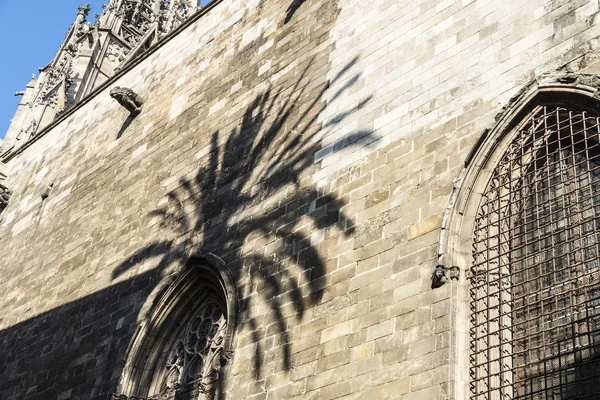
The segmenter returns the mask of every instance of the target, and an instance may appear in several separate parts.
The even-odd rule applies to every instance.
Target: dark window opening
[[[600,147],[599,142],[600,118],[583,111],[575,112],[559,107],[544,107],[538,110],[522,126],[495,168],[481,201],[475,225],[470,296],[471,319],[470,324],[471,350],[470,359],[471,399],[567,399],[600,398],[600,304]]]

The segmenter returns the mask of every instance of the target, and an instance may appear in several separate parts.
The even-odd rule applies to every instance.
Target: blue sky
[[[19,99],[13,96],[15,92],[24,90],[33,73],[38,73],[38,68],[43,67],[52,60],[58,48],[63,41],[66,33],[78,13],[78,6],[84,4],[86,0],[63,0],[58,1],[38,0],[30,0],[26,2],[11,0],[0,0],[0,52],[3,60],[0,64],[0,138],[3,138],[16,109]],[[87,0],[91,5],[90,20],[94,20],[93,15],[102,11],[101,6],[107,0]]]

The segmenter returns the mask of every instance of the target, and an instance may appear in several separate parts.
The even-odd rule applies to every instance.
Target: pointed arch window
[[[180,399],[184,394],[196,399],[200,393],[205,394],[211,393],[215,390],[224,354],[223,346],[227,329],[227,324],[223,305],[211,299],[204,302],[196,313],[187,324],[174,342],[168,354],[162,371],[157,371],[162,377],[160,386],[160,394],[151,398],[161,399],[170,395],[174,398]],[[177,393],[180,397],[175,397]]]
[[[471,399],[563,399],[598,398],[600,394],[600,294],[600,116],[570,106],[546,105],[535,108],[516,129],[517,133],[491,172],[491,177],[483,193],[475,219],[469,299],[470,309],[470,383]]]
[[[237,297],[233,281],[224,264],[214,256],[193,257],[182,273],[172,278],[172,282],[165,287],[157,297],[147,318],[140,326],[131,343],[119,388],[120,395],[112,395],[111,399],[184,400],[214,400],[223,398],[224,390],[223,385],[225,365],[231,360],[236,319]]]

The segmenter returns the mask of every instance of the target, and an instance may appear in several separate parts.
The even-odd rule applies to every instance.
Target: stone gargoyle
[[[130,113],[137,114],[141,111],[144,100],[136,93],[132,90],[128,88],[115,86],[110,92],[110,96],[119,102],[120,105],[127,109]]]
[[[11,196],[12,196],[12,191],[9,189],[4,185],[0,183],[0,211],[1,211],[7,206]]]

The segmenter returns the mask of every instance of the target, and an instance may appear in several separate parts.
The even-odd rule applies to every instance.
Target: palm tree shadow
[[[300,7],[306,0],[293,0],[286,11],[286,16],[284,20],[285,25],[286,24],[291,21],[291,20],[296,12]]]
[[[182,177],[177,188],[167,193],[164,205],[149,215],[159,219],[161,228],[165,230],[164,239],[151,244],[138,251],[118,266],[112,273],[113,280],[152,258],[159,258],[155,271],[160,274],[174,263],[184,264],[186,255],[192,253],[213,253],[236,266],[231,271],[239,290],[241,326],[247,328],[255,345],[254,374],[259,380],[264,361],[261,341],[268,332],[251,311],[261,304],[267,305],[274,322],[278,342],[281,346],[282,368],[289,370],[292,364],[290,337],[286,325],[286,309],[292,306],[295,320],[303,319],[307,308],[319,303],[323,296],[323,278],[327,273],[325,261],[315,245],[311,244],[311,235],[299,227],[308,225],[320,233],[336,228],[344,236],[352,235],[354,223],[342,210],[345,203],[333,194],[325,194],[314,185],[306,183],[306,177],[316,170],[315,155],[322,147],[318,132],[333,127],[368,102],[370,97],[356,107],[323,124],[318,121],[320,113],[327,107],[321,100],[331,85],[346,77],[354,59],[330,82],[326,82],[307,105],[305,77],[312,61],[294,83],[289,97],[270,89],[257,96],[246,109],[239,126],[231,131],[224,143],[219,143],[219,131],[211,135],[209,152],[192,178]],[[345,137],[344,146],[350,146],[358,140],[373,135],[368,131],[360,131]],[[247,244],[252,241],[269,244],[269,250],[259,245],[249,251]],[[351,77],[341,90],[347,89],[357,81]]]

